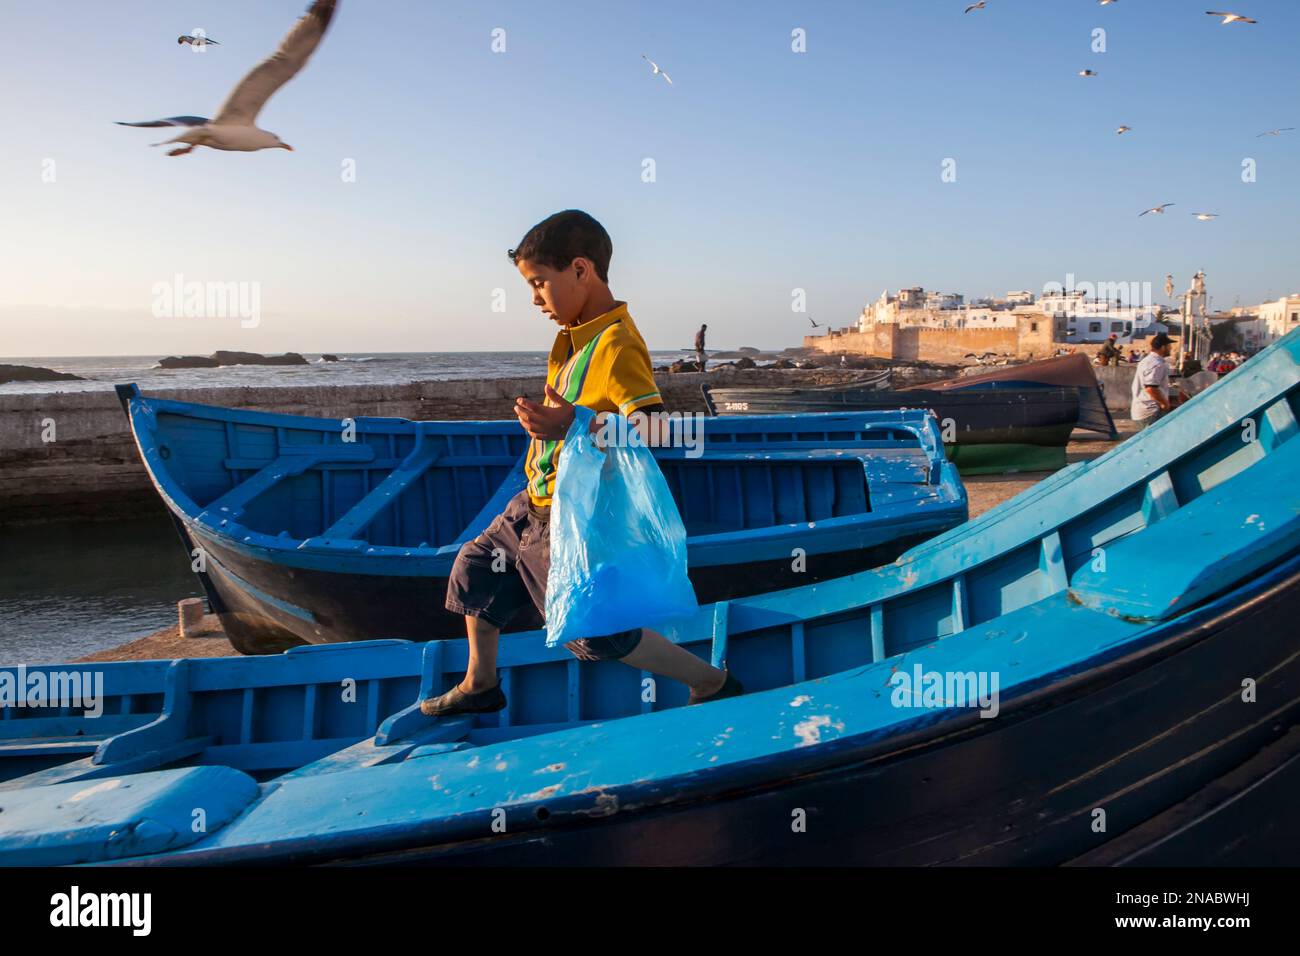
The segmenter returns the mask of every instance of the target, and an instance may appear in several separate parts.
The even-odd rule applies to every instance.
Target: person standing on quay
[[[694,343],[700,372],[706,371],[706,360],[705,345],[707,324],[702,324],[695,337]]]
[[[1139,362],[1134,374],[1132,386],[1131,416],[1140,430],[1150,426],[1172,410],[1173,404],[1169,392],[1170,369],[1166,360],[1171,350],[1172,340],[1164,333],[1158,333],[1152,338],[1148,354]]]

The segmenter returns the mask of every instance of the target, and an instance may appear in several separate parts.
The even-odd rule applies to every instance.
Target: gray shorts
[[[445,607],[454,613],[478,618],[499,629],[506,627],[518,611],[528,603],[544,614],[547,577],[549,566],[549,510],[534,507],[526,490],[513,497],[504,509],[481,534],[461,547],[449,577]],[[619,659],[632,652],[642,639],[641,628],[604,636],[574,640],[563,645],[575,656],[584,660]]]
[[[1154,415],[1144,419],[1136,420],[1136,431],[1140,431],[1153,425],[1169,413],[1162,411],[1156,411],[1158,412]]]

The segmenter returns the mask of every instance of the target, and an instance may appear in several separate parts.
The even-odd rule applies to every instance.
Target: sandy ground
[[[79,659],[80,662],[95,662],[158,659],[223,657],[237,654],[225,638],[218,620],[213,614],[204,617],[201,636],[182,637],[175,625],[134,641]],[[964,480],[968,493],[970,517],[975,517],[1029,488],[1052,472],[1034,472],[1019,474],[969,477]],[[1118,442],[1102,439],[1094,433],[1076,430],[1067,451],[1067,462],[1085,461],[1098,457],[1113,448]],[[1116,418],[1116,425],[1122,440],[1135,432],[1131,420]]]
[[[225,637],[217,616],[208,614],[204,617],[201,636],[182,637],[179,632],[179,625],[175,624],[146,637],[78,659],[76,662],[102,662],[113,661],[238,656],[236,652]]]

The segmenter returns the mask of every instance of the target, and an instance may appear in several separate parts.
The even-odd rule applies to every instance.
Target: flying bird
[[[1209,221],[1218,217],[1218,214],[1208,213],[1193,213],[1192,215],[1200,221]]]
[[[1284,132],[1293,130],[1296,128],[1278,128],[1258,134],[1257,139],[1266,136],[1279,136]]]
[[[643,58],[652,66],[652,75],[661,75],[670,86],[673,82],[667,73],[662,70],[654,61],[650,60],[647,56],[643,55]]]
[[[817,323],[810,317],[809,318],[810,323],[813,328],[818,328],[823,327],[821,324]]]
[[[1084,77],[1094,77],[1098,75],[1098,73],[1090,69],[1086,69],[1079,71],[1077,75]]]
[[[981,10],[985,9],[987,0],[978,0],[978,2],[973,3],[966,7],[963,14],[967,14],[975,10]]]
[[[183,35],[178,38],[177,43],[181,45],[187,44],[201,49],[207,45],[220,45],[219,41],[205,36],[195,33],[190,35]]]
[[[1219,17],[1223,17],[1222,26],[1236,22],[1248,24],[1256,24],[1257,21],[1248,17],[1234,13],[1214,11],[1206,11],[1207,15]]]
[[[303,68],[322,40],[336,10],[338,0],[314,0],[305,15],[299,19],[282,41],[278,50],[251,70],[232,91],[213,119],[195,116],[180,116],[151,121],[118,124],[135,127],[187,127],[186,131],[173,139],[152,145],[186,144],[168,152],[168,156],[185,155],[201,145],[220,150],[250,152],[272,148],[293,149],[275,134],[257,127],[255,123],[258,114],[268,100]]]
[[[1157,206],[1150,208],[1139,214],[1139,218],[1149,213],[1164,214],[1165,209],[1175,204],[1171,202],[1169,203],[1162,203]]]
[[[1126,125],[1122,125],[1117,128],[1115,132],[1120,135],[1122,135],[1127,132],[1131,131],[1131,127]]]

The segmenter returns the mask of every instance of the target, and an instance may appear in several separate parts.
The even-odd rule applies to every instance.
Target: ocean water
[[[177,620],[176,601],[202,594],[171,520],[160,510],[154,518],[97,523],[61,524],[0,529],[0,665],[60,663],[116,646],[164,628]]]
[[[66,357],[0,357],[0,363],[43,367],[80,376],[86,381],[29,382],[0,384],[0,394],[110,390],[115,384],[134,382],[145,389],[193,388],[227,386],[292,386],[338,384],[403,384],[417,381],[471,379],[487,376],[500,378],[545,374],[546,352],[532,352],[339,353],[339,362],[323,362],[319,353],[301,353],[311,363],[304,366],[233,366],[205,369],[156,369],[160,356]],[[650,353],[655,366],[666,365],[689,354],[683,351]]]

